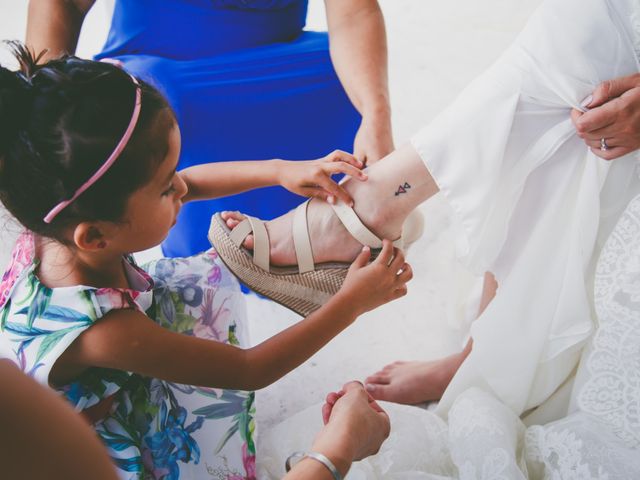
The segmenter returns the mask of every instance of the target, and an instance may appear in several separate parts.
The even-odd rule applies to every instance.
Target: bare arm
[[[68,365],[87,367],[93,366],[134,372],[168,381],[201,386],[246,390],[255,390],[267,386],[298,366],[356,319],[355,313],[344,306],[345,302],[335,299],[305,319],[255,347],[244,350],[230,345],[172,332],[161,327],[143,314],[132,310],[123,310],[111,312],[80,336],[56,363],[56,369]],[[52,378],[56,376],[55,369]]]
[[[330,52],[334,67],[350,99],[363,118],[361,126],[354,143],[354,154],[361,160],[366,160],[370,163],[378,160],[392,151],[394,147],[391,132],[387,63],[387,48],[384,18],[376,0],[325,0],[330,41]]]
[[[322,159],[305,161],[265,160],[210,163],[187,168],[178,173],[189,189],[182,202],[223,197],[258,188],[280,185],[297,194],[310,197],[317,197],[325,199],[330,195],[336,196],[346,203],[350,203],[351,199],[344,189],[335,183],[331,178],[333,174],[344,173],[360,180],[365,180],[366,176],[360,169],[363,165],[350,154],[336,150]]]
[[[97,480],[114,480],[118,478],[106,451],[94,432],[66,402],[48,389],[44,388],[25,375],[9,361],[0,359],[0,381],[4,387],[0,397],[0,446],[0,463],[2,467],[2,478],[23,479],[81,480],[87,478],[87,472],[90,472],[90,478]],[[34,462],[34,452],[38,452]]]
[[[96,0],[29,0],[26,40],[26,44],[37,53],[47,49],[47,54],[42,58],[46,60],[56,57],[63,53],[74,53],[76,48],[82,24],[87,13],[94,4]]]
[[[385,242],[385,246],[377,259],[367,266],[369,252],[363,251],[351,267],[342,289],[321,308],[303,320],[255,347],[245,350],[229,345],[175,333],[161,327],[143,314],[132,310],[120,310],[111,312],[78,337],[57,361],[51,375],[51,381],[56,384],[68,383],[69,372],[74,372],[73,377],[80,371],[92,366],[117,369],[185,384],[247,390],[259,389],[270,384],[298,366],[354,321],[359,314],[406,294],[406,283],[412,276],[401,252],[394,251],[390,242]],[[404,273],[395,275],[403,267]],[[395,259],[388,266],[393,254]]]
[[[180,171],[180,175],[187,185],[189,193],[184,197],[183,202],[223,197],[232,195],[253,189],[277,185],[279,184],[278,174],[283,167],[283,160],[272,160],[221,162],[194,166]]]

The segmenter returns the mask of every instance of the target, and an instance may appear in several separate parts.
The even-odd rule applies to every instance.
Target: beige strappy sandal
[[[314,263],[309,235],[307,219],[308,200],[295,209],[292,230],[294,245],[298,266],[280,267],[270,265],[268,233],[263,222],[257,218],[248,216],[231,231],[218,212],[212,218],[209,234],[210,241],[229,270],[243,283],[252,290],[280,304],[305,317],[322,306],[339,290],[346,276],[350,263],[338,262]],[[363,245],[368,245],[374,250],[382,248],[382,241],[361,222],[352,208],[340,203],[332,206],[336,214],[350,234]],[[422,235],[423,225],[422,216],[418,211],[409,224],[405,223],[402,236],[394,242],[394,246],[403,249]],[[252,252],[241,245],[249,234],[254,235],[254,248]]]

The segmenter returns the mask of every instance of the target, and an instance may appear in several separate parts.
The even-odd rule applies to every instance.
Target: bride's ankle
[[[402,229],[402,217],[397,210],[393,208],[392,202],[382,201],[374,197],[376,188],[371,185],[366,185],[353,182],[346,182],[345,187],[354,200],[354,204],[353,209],[365,226],[380,238],[394,240],[400,237]]]
[[[377,202],[368,202],[363,201],[359,202],[355,202],[354,210],[365,226],[381,239],[395,240],[400,237],[402,229],[402,223],[399,219],[396,211],[395,213],[387,206],[381,205]]]

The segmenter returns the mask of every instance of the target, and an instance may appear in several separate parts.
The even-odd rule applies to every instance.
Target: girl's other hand
[[[411,267],[405,260],[404,253],[393,246],[392,242],[388,240],[383,240],[383,246],[381,252],[373,262],[369,263],[370,255],[370,247],[365,247],[351,265],[342,287],[336,295],[345,298],[348,303],[356,308],[359,314],[369,311],[377,307],[406,295],[407,291],[406,283],[412,279],[413,275]]]
[[[342,186],[337,184],[331,177],[336,174],[343,173],[361,181],[365,181],[369,177],[361,170],[365,165],[350,154],[339,150],[335,151],[320,159],[307,161],[283,161],[278,172],[279,184],[291,192],[307,197],[314,197],[322,199],[330,203],[335,203],[337,198],[348,205],[353,206],[353,201],[351,197]]]

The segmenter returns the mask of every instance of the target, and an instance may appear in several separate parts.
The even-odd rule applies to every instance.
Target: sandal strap
[[[250,216],[246,216],[245,220],[238,224],[231,232],[229,236],[232,241],[236,246],[240,247],[248,235],[252,233],[254,238],[253,259],[253,263],[260,268],[268,272],[270,271],[269,251],[269,240],[268,233],[264,224],[260,219]]]
[[[313,258],[307,219],[307,208],[310,201],[306,201],[295,209],[293,218],[292,233],[299,272],[304,273],[314,271],[315,267]]]
[[[252,231],[251,223],[246,218],[230,231],[229,238],[237,247],[241,247],[245,239]]]
[[[359,218],[353,209],[340,201],[335,204],[331,204],[331,206],[342,223],[349,233],[359,242],[372,248],[377,249],[382,248],[382,240],[367,228]],[[393,242],[393,245],[401,249],[403,245],[403,240],[401,236]]]

